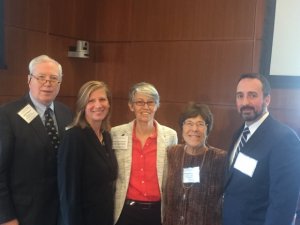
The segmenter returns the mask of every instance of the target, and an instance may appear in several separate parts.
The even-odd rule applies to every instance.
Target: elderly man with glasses
[[[61,140],[66,126],[72,121],[72,114],[70,109],[61,103],[54,101],[59,92],[62,79],[62,67],[57,61],[45,55],[41,55],[31,60],[29,67],[28,83],[29,89],[29,93],[24,97],[16,101],[0,106],[0,224],[11,225],[56,225],[58,220],[59,204],[57,185],[57,152],[60,140]]]

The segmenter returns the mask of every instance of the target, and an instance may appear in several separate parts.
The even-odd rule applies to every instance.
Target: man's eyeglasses
[[[144,102],[146,101],[137,100],[139,101],[132,102],[138,106],[145,106],[146,103],[148,106],[149,107],[153,107],[157,104],[156,103],[155,101],[150,101]]]
[[[46,75],[39,74],[41,75],[36,75],[30,74],[30,76],[35,78],[39,83],[43,85],[44,84],[48,81],[51,85],[57,85],[61,83],[61,81],[58,76],[52,75],[51,74],[48,80]]]
[[[203,121],[200,121],[195,123],[191,121],[185,121],[183,124],[188,128],[193,128],[195,124],[196,126],[196,128],[202,128],[206,127],[207,124]]]

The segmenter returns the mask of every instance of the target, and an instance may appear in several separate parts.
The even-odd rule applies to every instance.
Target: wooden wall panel
[[[232,94],[227,90],[233,90],[240,71],[248,72],[252,70],[252,43],[249,41],[241,41],[239,42],[148,42],[143,42],[130,44],[128,51],[123,52],[128,56],[123,56],[124,60],[128,60],[128,71],[123,74],[115,74],[118,78],[114,84],[113,88],[116,97],[121,97],[125,94],[123,90],[127,90],[132,84],[137,82],[146,81],[154,84],[162,95],[164,95],[166,101],[177,102],[185,102],[190,100],[210,102],[216,104],[226,104],[232,98]]]
[[[197,40],[226,39],[249,39],[253,37],[253,21],[255,17],[255,13],[256,1],[232,0],[172,0],[144,0],[146,1],[135,0],[134,3],[132,25],[133,23],[133,40]]]
[[[255,40],[253,43],[253,59],[252,72],[259,72],[261,52],[262,48],[262,44],[263,44],[261,40]]]
[[[131,29],[132,25],[132,4],[133,0],[102,0],[98,1],[97,10],[96,36],[97,41],[108,41],[106,42],[118,41],[122,42],[130,40]]]
[[[232,139],[232,134],[241,126],[242,122],[238,113],[235,106],[213,105],[209,105],[210,108],[214,116],[214,125],[213,130],[209,137],[208,142],[210,144],[216,147],[228,150]],[[234,104],[234,100],[232,103]]]
[[[7,70],[0,70],[0,80],[1,86],[0,91],[0,95],[15,96],[23,95],[27,90],[27,76],[29,73],[28,68],[28,64],[32,57],[36,56],[45,52],[46,46],[46,36],[42,33],[33,31],[25,30],[13,27],[7,27],[5,30],[5,55],[6,55],[5,59],[7,66]]]
[[[128,99],[122,99],[114,98],[112,104],[112,112],[111,121],[111,125],[114,126],[121,124],[127,123],[134,119],[134,117],[133,113],[129,110],[128,105]]]
[[[146,81],[153,83],[157,88],[161,96],[161,106],[158,111],[156,117],[159,122],[179,130],[177,122],[180,111],[190,100],[208,104],[215,116],[215,127],[208,141],[216,147],[227,148],[233,132],[241,123],[235,108],[234,98],[237,79],[240,73],[259,70],[263,30],[263,23],[265,0],[137,0],[29,0],[25,1],[15,0],[5,0],[5,33],[7,70],[0,70],[0,103],[14,99],[27,91],[26,77],[29,59],[41,54],[47,54],[58,60],[63,65],[64,78],[58,99],[74,108],[78,89],[85,81],[97,79],[107,82],[113,93],[113,106],[112,125],[129,122],[133,117],[127,106],[128,91],[131,85],[137,82]],[[271,114],[290,125],[300,134],[299,121],[300,102],[296,98],[300,93],[299,89],[276,89],[272,91]],[[76,43],[78,39],[90,40],[90,59],[67,58],[68,48]]]
[[[255,19],[254,30],[255,34],[255,38],[259,40],[261,40],[263,37],[264,30],[264,26],[265,8],[265,0],[256,0],[256,4]]]
[[[300,103],[299,99],[300,93],[300,89],[281,89],[277,88],[279,89],[273,89],[271,93],[271,107],[274,108],[280,109],[284,111],[287,111],[291,109],[296,109],[300,111]],[[299,111],[298,118],[300,118],[300,113]]]
[[[300,117],[299,115],[300,107],[295,107],[297,108],[283,108],[285,109],[279,108],[271,108],[270,111],[273,116],[278,119],[283,123],[284,123],[293,129],[300,135]]]
[[[48,46],[48,54],[57,60],[62,65],[63,69],[63,75],[64,73],[62,87],[60,91],[60,96],[69,96],[76,97],[79,89],[86,81],[95,79],[96,65],[94,61],[94,55],[92,52],[90,58],[73,58],[67,56],[68,52],[68,47],[74,44],[74,40],[68,38],[64,38],[57,36],[49,35]],[[91,43],[89,48],[93,49],[95,46]]]
[[[47,28],[48,14],[48,0],[4,0],[4,6],[5,24],[21,28],[25,28],[31,30],[36,30],[45,32]]]
[[[15,97],[2,95],[1,94],[0,99],[1,104],[4,103],[15,100],[16,99],[20,97],[18,96],[13,96]]]
[[[114,96],[122,96],[125,94],[124,91],[127,87],[122,85],[124,85],[121,79],[123,77],[128,77],[129,53],[130,48],[130,44],[126,43],[107,43],[103,44],[98,44],[96,48],[97,75],[97,79],[105,81],[110,87],[113,92]]]
[[[74,113],[76,109],[76,99],[73,95],[72,97],[70,96],[71,97],[66,96],[58,95],[56,99],[59,101],[64,103],[71,108],[71,109]]]
[[[49,33],[52,34],[62,36],[71,37],[84,40],[95,41],[96,35],[95,29],[97,21],[97,0],[63,0],[65,1],[57,0],[51,0],[49,8]]]

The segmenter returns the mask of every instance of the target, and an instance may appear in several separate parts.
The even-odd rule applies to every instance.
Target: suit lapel
[[[253,151],[256,149],[256,145],[259,145],[262,141],[263,138],[267,138],[266,137],[265,133],[266,135],[268,132],[269,123],[271,118],[270,116],[265,119],[265,120],[258,128],[255,132],[250,138],[245,145],[244,149],[243,147],[243,152],[248,153],[246,152]]]
[[[162,131],[160,130],[162,129],[158,129],[157,142],[157,164],[159,165],[164,162],[164,158],[163,157],[166,151],[165,138]]]
[[[45,127],[40,118],[39,115],[30,123],[30,124],[35,132],[36,134],[42,142],[46,143],[48,142],[50,144],[48,135],[46,131]]]
[[[227,157],[227,163],[228,161],[227,165],[228,165],[226,170],[226,174],[224,186],[224,189],[226,189],[226,188],[229,183],[232,176],[233,170],[233,165],[230,165],[230,161],[231,155],[233,151],[235,144],[239,137],[244,127],[244,126],[245,125],[241,126],[235,134],[234,134],[231,145],[230,146],[229,151]]]
[[[66,119],[64,113],[63,114],[59,106],[59,105],[54,102],[54,108],[55,118],[57,123],[59,135],[60,140],[62,140],[64,132],[65,132],[66,126],[65,128],[66,124],[65,124]]]
[[[166,136],[165,138],[166,133],[163,131],[163,127],[157,122],[155,121],[157,125],[157,158],[156,156],[157,174],[158,178],[160,187],[161,188],[163,173],[163,169],[162,169],[164,166],[167,149],[166,142]]]
[[[125,152],[125,158],[129,160],[127,160],[125,162],[125,170],[126,174],[125,175],[125,179],[127,182],[128,185],[129,183],[129,179],[131,170],[132,156],[132,136],[134,121],[132,121],[132,123],[131,121],[123,132],[122,130],[122,135],[127,135],[128,139],[128,146],[126,150],[124,150]]]
[[[247,152],[248,153],[254,154],[252,153],[257,150],[256,146],[261,144],[262,137],[263,138],[265,138],[265,135],[267,131],[269,128],[270,121],[272,120],[272,117],[269,115],[257,129],[254,133],[246,143],[242,150],[242,152],[246,153],[248,156]],[[233,150],[235,143],[240,135],[244,127],[244,125],[243,125],[234,136],[234,138],[230,148],[230,152],[228,157],[230,157],[230,155]],[[232,165],[228,167],[225,185],[225,190],[227,186],[228,185],[233,174],[233,165]],[[229,159],[228,161],[228,166],[229,164]]]
[[[125,187],[124,192],[126,188],[126,192],[128,187],[131,170],[132,156],[132,136],[134,121],[133,121],[123,126],[121,126],[116,132],[117,138],[120,136],[127,137],[128,139],[127,143],[127,147],[123,149],[118,149],[119,153],[116,154],[117,158],[120,157],[121,157],[121,163],[119,172],[124,178],[121,182],[125,184]]]
[[[35,135],[38,137],[37,139],[44,143],[48,144],[50,149],[51,148],[52,148],[44,125],[39,115],[38,115],[27,125],[31,126],[34,131]],[[30,98],[29,95],[26,95],[25,98],[24,105],[25,107],[28,103],[29,104],[35,109],[35,107]]]
[[[84,134],[87,141],[87,143],[91,144],[91,151],[96,151],[96,154],[103,158],[104,159],[103,162],[106,163],[108,164],[106,165],[110,165],[110,163],[108,160],[108,159],[105,154],[107,153],[105,148],[111,148],[111,143],[109,142],[107,136],[106,138],[107,133],[104,132],[103,135],[104,135],[103,137],[106,142],[105,143],[106,146],[101,146],[101,145],[95,133],[90,127],[83,129],[83,134]]]

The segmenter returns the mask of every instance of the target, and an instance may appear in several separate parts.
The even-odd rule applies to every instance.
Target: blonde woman
[[[82,86],[79,92],[77,102],[76,116],[60,146],[58,158],[58,178],[62,220],[64,225],[93,225],[97,224],[106,225],[113,225],[113,210],[114,186],[117,175],[117,164],[115,156],[112,150],[112,144],[109,132],[109,119],[111,108],[111,95],[105,83],[98,81],[89,81]]]

